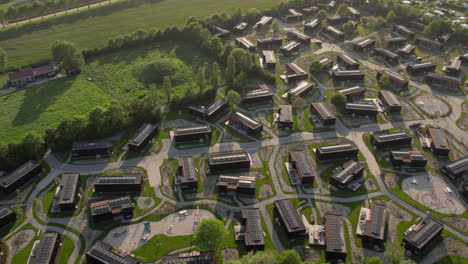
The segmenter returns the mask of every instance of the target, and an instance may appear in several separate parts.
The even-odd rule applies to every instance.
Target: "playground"
[[[113,230],[105,237],[104,242],[110,245],[114,248],[118,248],[125,251],[129,252],[144,245],[149,239],[158,234],[163,234],[169,236],[173,236],[192,235],[194,232],[199,222],[204,219],[213,218],[217,218],[212,213],[206,210],[192,209],[179,211],[167,216],[161,220],[156,222],[146,222],[125,226],[118,227]]]
[[[458,215],[464,213],[466,209],[463,202],[457,193],[456,188],[440,177],[428,173],[427,174],[410,177],[403,180],[402,185],[402,190],[412,198],[422,204],[436,211],[441,213]]]

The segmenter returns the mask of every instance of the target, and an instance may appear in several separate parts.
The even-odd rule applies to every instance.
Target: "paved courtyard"
[[[129,252],[137,248],[142,246],[155,235],[160,234],[170,236],[193,235],[196,226],[202,219],[215,218],[215,216],[210,212],[206,210],[201,210],[192,209],[186,210],[187,214],[185,216],[178,213],[171,214],[159,221],[150,223],[150,228],[145,228],[144,224],[140,223],[131,225],[118,227],[113,230],[105,237],[104,242],[115,248],[118,248]]]
[[[448,214],[463,214],[466,209],[458,194],[456,189],[441,178],[433,175],[428,174],[426,175],[415,176],[407,178],[402,182],[402,190],[415,200],[428,207],[438,212]]]

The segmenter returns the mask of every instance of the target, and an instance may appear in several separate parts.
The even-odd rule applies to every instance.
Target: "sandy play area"
[[[455,187],[450,184],[438,176],[428,174],[426,175],[422,175],[410,177],[403,180],[402,185],[402,190],[415,200],[424,205],[438,212],[448,214],[463,214],[466,209],[464,203],[458,195]]]
[[[191,235],[193,234],[197,223],[199,223],[202,219],[215,218],[215,216],[210,212],[206,210],[198,210],[194,209],[192,210],[185,210],[186,214],[182,214],[181,211],[167,216],[160,221],[150,223],[150,228],[145,228],[144,224],[140,223],[116,228],[113,230],[105,237],[104,242],[115,248],[118,248],[125,251],[131,251],[143,245],[154,236],[158,234],[163,234],[168,236]]]

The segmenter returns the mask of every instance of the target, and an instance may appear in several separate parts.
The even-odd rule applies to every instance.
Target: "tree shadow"
[[[26,88],[23,101],[13,121],[12,122],[14,126],[28,124],[34,122],[46,109],[57,101],[57,97],[62,94],[70,88],[77,77],[73,78],[68,78],[61,80],[55,80],[30,88]]]

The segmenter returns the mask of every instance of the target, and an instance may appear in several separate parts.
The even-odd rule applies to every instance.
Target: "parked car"
[[[423,124],[419,122],[417,123],[413,123],[408,126],[411,128],[417,128],[421,126]]]

